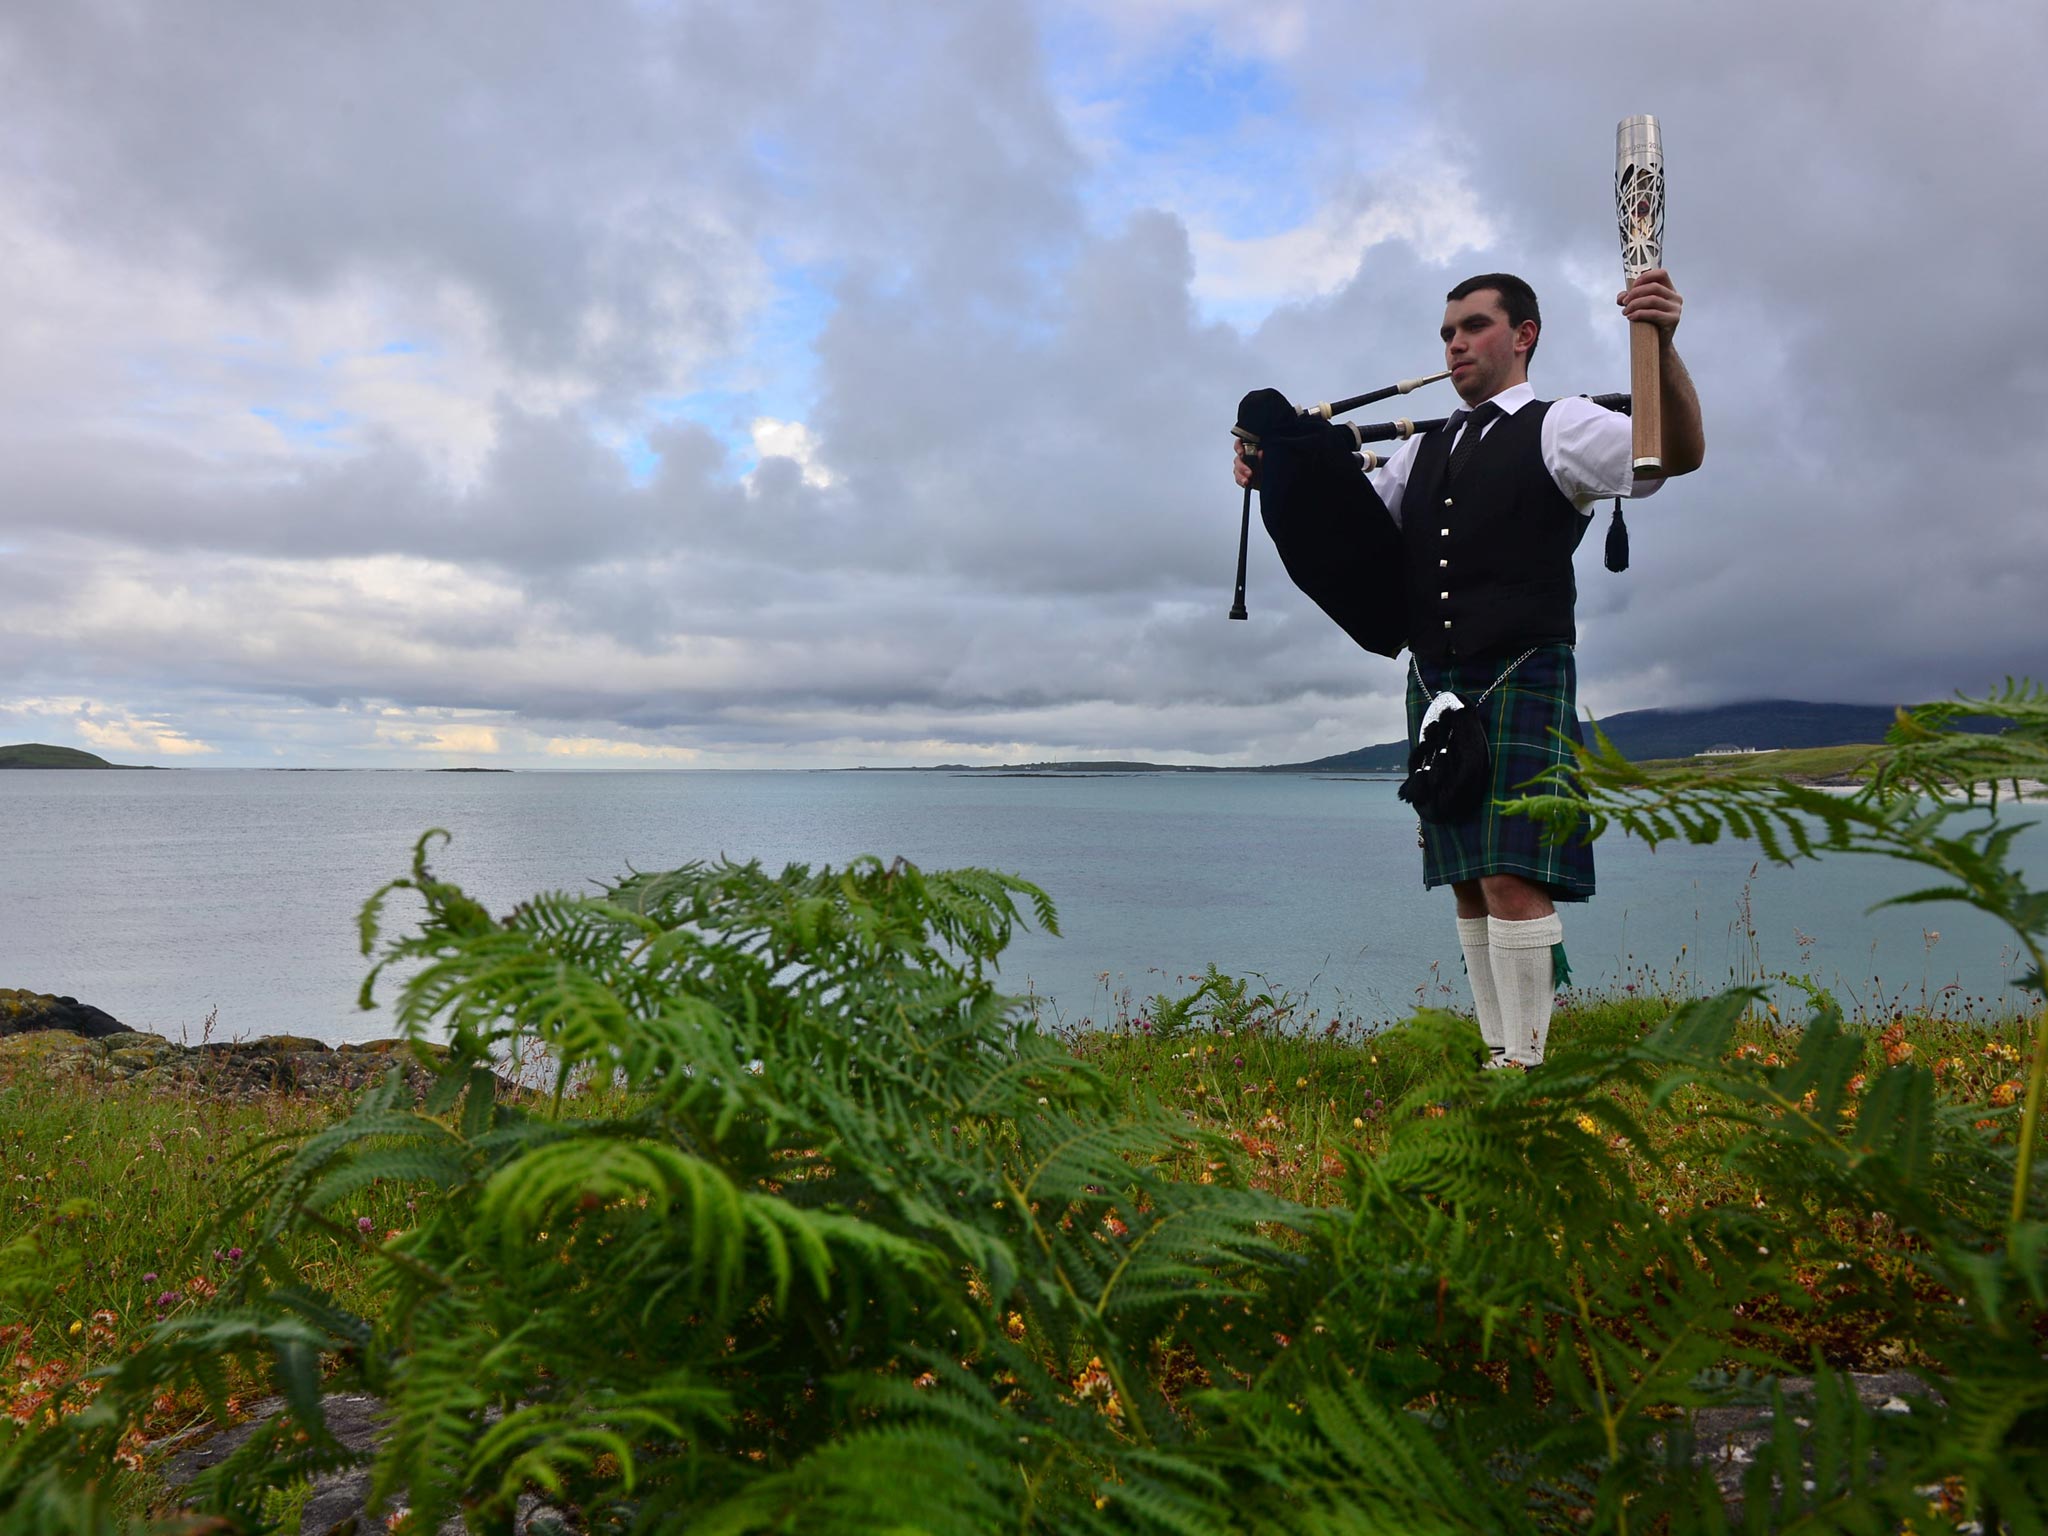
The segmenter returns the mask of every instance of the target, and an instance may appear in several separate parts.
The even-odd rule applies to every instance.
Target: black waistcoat
[[[1536,401],[1494,423],[1453,489],[1444,484],[1449,448],[1444,431],[1433,432],[1421,439],[1402,500],[1403,547],[1411,649],[1420,660],[1434,664],[1517,652],[1537,644],[1575,641],[1573,556],[1589,522],[1557,487],[1541,458],[1541,431],[1549,402]]]

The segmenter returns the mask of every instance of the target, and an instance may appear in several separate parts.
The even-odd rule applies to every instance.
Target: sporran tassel
[[[1612,572],[1625,572],[1629,566],[1629,545],[1628,532],[1623,516],[1620,497],[1615,497],[1612,516],[1605,543],[1605,566]]]

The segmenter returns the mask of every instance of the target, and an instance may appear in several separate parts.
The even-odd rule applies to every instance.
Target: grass
[[[120,1358],[158,1323],[210,1297],[240,1257],[241,1231],[220,1219],[245,1154],[256,1147],[303,1138],[337,1119],[341,1105],[281,1093],[236,1100],[199,1091],[169,1093],[128,1082],[50,1075],[26,1053],[0,1081],[0,1245],[30,1244],[45,1250],[48,1284],[0,1298],[0,1356],[12,1368],[0,1374],[0,1413],[29,1423],[58,1382]],[[348,1307],[375,1312],[370,1246],[411,1221],[409,1190],[380,1185],[337,1214],[358,1240],[328,1235],[302,1240],[291,1258],[301,1274],[332,1288]],[[203,1406],[195,1399],[164,1399],[142,1432],[153,1439],[203,1417]]]
[[[1374,1156],[1386,1146],[1395,1109],[1427,1065],[1400,1029],[1369,1035],[1353,1023],[1301,1031],[1291,1019],[1253,1013],[1242,1022],[1161,1035],[1144,1017],[1073,1037],[1074,1049],[1138,1095],[1149,1094],[1182,1108],[1193,1125],[1231,1138],[1253,1161],[1252,1182],[1302,1203],[1329,1204],[1339,1197],[1341,1146]],[[1951,1102],[2006,1109],[2020,1088],[2021,1063],[2043,1018],[2013,1015],[2001,1020],[1902,1012],[1863,1032],[1870,1075],[1894,1060],[1915,1059],[1933,1065],[1941,1095]],[[1573,996],[1561,1007],[1553,1026],[1550,1049],[1558,1053],[1632,1042],[1669,1014],[1672,1000],[1649,994],[1630,996]],[[1711,1169],[1700,1165],[1645,1193],[1679,1202],[1711,1201],[1736,1192],[1716,1185]],[[1770,1060],[1786,1048],[1789,1033],[1771,1010],[1759,1012],[1739,1036],[1738,1051]],[[1681,1094],[1668,1111],[1652,1116],[1646,1126],[1659,1141],[1680,1142],[1695,1134]],[[1645,1181],[1656,1176],[1646,1159],[1638,1165]]]
[[[53,1283],[6,1299],[0,1338],[15,1368],[0,1380],[0,1412],[27,1422],[58,1381],[119,1358],[161,1321],[206,1298],[239,1258],[238,1230],[219,1218],[243,1159],[252,1149],[305,1137],[335,1119],[343,1105],[277,1093],[243,1100],[49,1076],[26,1057],[0,1085],[0,1243],[40,1242],[51,1250]],[[1071,1031],[1070,1048],[1124,1086],[1134,1106],[1148,1097],[1181,1109],[1192,1127],[1222,1135],[1242,1154],[1239,1167],[1184,1152],[1178,1172],[1191,1179],[1238,1178],[1308,1205],[1343,1199],[1342,1149],[1377,1156],[1426,1062],[1404,1031],[1304,1016],[1287,1000],[1254,995],[1223,977],[1225,985],[1187,1001],[1128,1012],[1108,1028]],[[2020,1066],[2041,1016],[1952,1016],[1900,1010],[1863,1027],[1871,1074],[1907,1056],[1932,1066],[1941,1096],[2003,1121],[2019,1089]],[[381,1299],[370,1283],[375,1245],[410,1225],[426,1192],[387,1182],[368,1189],[336,1217],[336,1232],[301,1238],[291,1262],[361,1315],[376,1316]],[[1644,1122],[1652,1141],[1675,1155],[1656,1160],[1619,1146],[1646,1196],[1676,1209],[1750,1198],[1724,1173],[1682,1094]],[[1553,1027],[1552,1050],[1594,1049],[1635,1039],[1668,1013],[1672,999],[1641,992],[1567,996]],[[1740,1036],[1738,1051],[1771,1060],[1788,1042],[1774,1010],[1760,1009]],[[163,1400],[144,1433],[161,1436],[203,1416],[198,1400]],[[1854,1337],[1810,1340],[1839,1364],[1879,1365],[1887,1360]]]
[[[1826,780],[1862,780],[1872,757],[1883,749],[1875,744],[1854,744],[1801,749],[1783,749],[1736,755],[1697,757],[1646,761],[1638,765],[1653,774],[1667,774],[1682,771],[1718,776],[1731,776],[1761,772],[1807,781]]]

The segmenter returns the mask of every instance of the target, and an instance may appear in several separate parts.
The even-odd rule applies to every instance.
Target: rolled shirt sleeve
[[[1553,401],[1543,420],[1541,450],[1543,459],[1560,491],[1588,516],[1599,501],[1616,496],[1638,498],[1653,494],[1663,485],[1662,477],[1647,478],[1638,485],[1632,472],[1632,424],[1629,416],[1599,406],[1583,396],[1569,396]]]

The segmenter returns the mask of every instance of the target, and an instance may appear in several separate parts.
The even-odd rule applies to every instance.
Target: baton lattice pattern
[[[1665,186],[1663,169],[1660,158],[1627,163],[1618,166],[1615,181],[1616,210],[1626,278],[1631,284],[1642,272],[1661,265],[1665,215]]]

